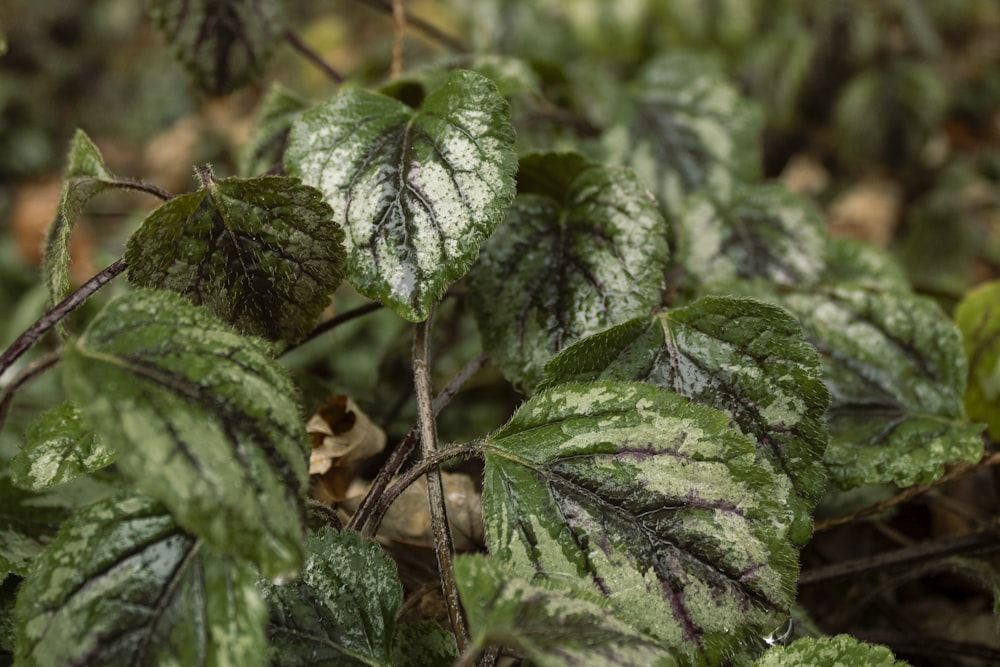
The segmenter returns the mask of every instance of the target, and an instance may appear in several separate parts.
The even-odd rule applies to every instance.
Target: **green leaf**
[[[394,651],[392,664],[396,667],[442,667],[452,665],[456,662],[459,656],[455,635],[434,621],[422,621],[398,626],[394,643]]]
[[[488,243],[470,276],[471,304],[479,324],[485,350],[499,363],[508,379],[529,391],[540,381],[543,366],[556,352],[582,337],[637,316],[648,314],[658,305],[668,256],[666,224],[655,202],[631,171],[598,166],[573,153],[550,153],[525,157],[519,173],[519,195],[508,212],[506,222]]]
[[[932,481],[943,473],[945,464],[960,461],[974,462],[982,455],[981,426],[966,421],[962,400],[965,390],[967,365],[958,332],[933,301],[905,293],[876,291],[857,287],[811,287],[806,290],[775,290],[763,285],[746,283],[739,288],[777,301],[800,319],[806,338],[816,346],[823,360],[825,381],[833,397],[827,418],[832,438],[825,457],[831,479],[844,489],[870,484],[893,483],[901,487]]]
[[[453,71],[443,86],[429,93],[418,110],[387,96],[362,90],[344,90],[305,114],[293,125],[285,158],[286,169],[323,191],[346,235],[348,278],[362,294],[381,300],[403,318],[422,322],[450,284],[463,276],[480,251],[481,244],[494,231],[514,193],[515,156],[512,149],[514,137],[507,104],[492,82],[475,72]]]
[[[16,644],[16,633],[15,606],[17,594],[22,580],[20,577],[10,577],[5,574],[0,577],[0,614],[0,651],[7,651],[10,655],[14,652]]]
[[[24,443],[18,454],[11,460],[9,468],[12,481],[20,487],[32,490],[39,490],[69,481],[111,465],[115,459],[114,450],[102,442],[94,431],[85,424],[77,407],[71,403],[65,403],[43,413],[27,430]]]
[[[258,76],[282,33],[281,6],[280,0],[149,0],[148,7],[157,27],[178,59],[186,68],[197,86],[211,95],[223,95],[251,82]]]
[[[0,474],[0,580],[10,572],[23,577],[27,573],[32,563],[51,541],[62,523],[70,514],[68,507],[50,494],[40,494],[17,488],[7,474]]]
[[[579,581],[607,599],[616,617],[696,664],[714,664],[787,614],[797,578],[796,551],[782,536],[785,509],[777,502],[772,474],[757,464],[753,444],[733,427],[723,413],[645,384],[601,382],[590,384],[564,384],[539,393],[522,406],[508,424],[486,439],[483,502],[489,552],[530,578]]]
[[[692,198],[680,218],[683,263],[687,271],[702,285],[744,279],[760,278],[781,284],[794,285],[818,281],[825,268],[825,257],[828,238],[824,217],[808,200],[777,185],[742,186],[734,186],[731,199],[722,203],[711,193]]]
[[[116,178],[106,167],[99,151],[92,141],[82,130],[78,129],[75,134],[69,152],[62,191],[55,219],[49,229],[45,245],[43,272],[51,303],[55,304],[63,300],[70,292],[69,263],[69,240],[75,222],[82,214],[87,203],[94,197],[104,191],[116,186]]]
[[[244,333],[293,343],[310,331],[342,278],[343,231],[331,221],[331,211],[318,191],[290,177],[228,178],[215,182],[206,171],[204,187],[196,193],[176,197],[151,213],[129,240],[125,257],[130,281],[136,285],[177,291],[199,305],[203,305]]]
[[[906,667],[907,663],[895,660],[891,651],[887,647],[860,642],[847,634],[828,637],[798,639],[787,647],[777,646],[772,648],[753,664],[753,667]]]
[[[955,310],[955,321],[962,334],[965,352],[969,361],[970,376],[964,399],[970,418],[987,422],[989,435],[995,440],[1000,440],[1000,281],[994,281],[980,286],[966,294]]]
[[[86,508],[70,519],[23,583],[17,602],[18,635],[17,658],[19,664],[139,666],[152,665],[263,665],[267,649],[263,629],[267,613],[256,589],[256,571],[248,563],[214,554],[204,542],[184,532],[160,504],[138,495],[119,495]]]
[[[325,527],[309,538],[309,556],[299,578],[283,586],[262,582],[264,597],[270,609],[268,636],[272,649],[272,666],[303,667],[307,665],[366,665],[392,667],[397,614],[402,603],[403,592],[394,564],[377,543],[351,531],[339,531]]]
[[[295,399],[295,391],[282,367],[272,359],[272,349],[261,341],[241,336],[210,314],[171,292],[140,290],[113,300],[96,316],[83,336],[66,351],[63,365],[67,390],[105,442],[117,449],[119,467],[141,491],[165,503],[181,525],[222,552],[255,561],[269,577],[279,576],[301,566],[304,528],[303,495],[307,480],[306,464],[308,441]]]
[[[308,104],[298,96],[292,93],[279,84],[275,84],[270,89],[260,104],[254,124],[248,139],[242,146],[239,153],[239,173],[244,176],[256,176],[282,164],[283,157],[292,123],[308,108]]]
[[[800,324],[783,309],[751,299],[705,297],[689,306],[648,318],[639,318],[581,340],[562,351],[545,367],[549,383],[603,380],[646,382],[729,414],[741,431],[755,440],[760,463],[774,473],[779,501],[787,503],[792,514],[781,522],[791,524],[793,541],[800,545],[808,541],[812,531],[811,513],[826,487],[823,454],[829,436],[823,419],[830,397],[822,382],[820,360],[814,348],[803,340]]]
[[[571,588],[566,582],[550,581],[531,583],[523,578],[523,574],[504,568],[493,559],[479,556],[459,556],[455,563],[455,574],[475,646],[481,650],[492,644],[503,645],[528,658],[539,667],[585,666],[602,667],[606,665],[644,667],[658,666],[669,667],[677,665],[677,661],[662,647],[615,617],[604,600],[591,592]]]
[[[850,285],[884,291],[911,292],[910,285],[903,267],[890,255],[872,244],[849,238],[830,238],[827,247],[827,266],[822,281],[831,284]]]

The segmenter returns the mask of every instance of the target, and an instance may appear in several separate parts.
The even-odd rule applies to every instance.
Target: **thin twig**
[[[0,356],[0,376],[44,334],[95,293],[124,271],[127,267],[124,259],[120,258],[91,278],[63,300],[48,311],[18,337]]]
[[[285,349],[282,354],[286,353],[309,342],[327,332],[349,321],[360,317],[381,309],[384,306],[378,302],[371,302],[339,314],[323,322],[316,327],[303,339]]]
[[[283,37],[288,43],[322,71],[329,79],[338,84],[344,83],[345,78],[340,73],[326,62],[319,54],[306,44],[290,29],[283,30]]]
[[[137,179],[130,177],[118,176],[113,179],[114,185],[120,188],[142,192],[156,197],[164,201],[168,201],[173,198],[172,194],[156,185]]]
[[[53,366],[58,362],[62,355],[59,349],[42,356],[28,364],[0,393],[0,429],[2,429],[14,396],[21,387]]]
[[[408,25],[424,33],[425,35],[459,53],[468,53],[469,49],[462,41],[453,36],[449,35],[422,19],[406,11],[405,20]],[[374,8],[387,13],[392,13],[393,9],[390,0],[357,0],[360,2]]]
[[[390,73],[390,77],[394,79],[398,78],[402,75],[403,67],[404,34],[406,26],[406,17],[403,0],[391,0],[392,5],[393,27],[393,40],[392,59]]]
[[[426,474],[434,546],[445,602],[460,652],[464,651],[470,641],[463,616],[453,569],[453,543],[447,518],[442,477],[439,467],[431,467]],[[428,460],[435,455],[437,446],[436,426],[431,393],[429,329],[433,313],[424,321],[416,324],[413,351],[413,370],[423,458]]]
[[[908,487],[896,495],[874,505],[845,516],[828,519],[817,522],[814,527],[814,532],[821,532],[874,515],[880,514],[895,506],[909,501],[919,495],[980,469],[1000,464],[1000,451],[985,456],[982,460],[975,464],[958,464],[945,473],[941,478],[927,484]]]
[[[405,463],[419,439],[419,429],[415,425],[394,450],[373,481],[372,485],[349,522],[347,528],[361,532],[369,537],[375,534],[385,510],[379,507],[380,499],[393,479]],[[433,409],[435,416],[451,401],[465,383],[486,364],[487,356],[481,354],[467,364],[458,372],[434,400]]]
[[[871,556],[814,568],[803,572],[799,579],[799,586],[805,586],[826,583],[876,571],[910,567],[923,562],[942,559],[950,556],[989,552],[1000,549],[1000,530],[994,528],[989,530],[962,535],[956,537],[920,543],[913,546]]]

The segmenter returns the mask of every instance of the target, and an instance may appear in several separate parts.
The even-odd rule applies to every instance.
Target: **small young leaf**
[[[274,667],[343,664],[393,667],[393,640],[403,593],[394,564],[377,543],[351,531],[338,531],[324,527],[308,540],[309,555],[300,578],[283,586],[262,582],[264,597],[270,609],[268,636],[272,648],[271,663]]]
[[[499,364],[508,378],[529,392],[539,382],[544,364],[558,351],[580,338],[637,316],[649,314],[658,304],[668,256],[666,224],[654,200],[630,170],[599,167],[574,153],[533,155],[523,159],[519,175],[519,195],[508,212],[506,222],[490,240],[470,275],[471,301],[486,349]]]
[[[616,618],[604,599],[589,591],[571,588],[561,581],[545,581],[530,583],[518,572],[505,569],[493,559],[479,556],[460,556],[455,563],[455,576],[468,618],[474,644],[481,649],[497,643],[525,656],[540,667],[586,666],[675,667],[677,662],[666,649]]]
[[[684,267],[702,284],[726,282],[742,279],[761,278],[780,284],[794,285],[818,281],[825,267],[825,256],[828,239],[824,217],[809,201],[779,186],[771,185],[741,186],[734,186],[731,198],[723,203],[712,194],[699,195],[690,201],[680,218],[681,242]]]
[[[265,64],[281,35],[281,4],[279,0],[150,0],[148,4],[150,14],[179,61],[183,63],[198,86],[209,94],[224,95],[254,80]]]
[[[963,336],[965,350],[970,366],[970,377],[964,400],[970,418],[987,422],[990,435],[994,440],[1000,440],[1000,364],[1000,280],[979,286],[967,294],[955,309],[955,320]]]
[[[176,197],[150,214],[129,240],[125,257],[130,281],[140,286],[174,290],[188,297],[194,304],[204,305],[242,332],[292,343],[310,331],[342,278],[343,232],[331,220],[331,211],[318,191],[289,177],[229,178],[214,182],[210,177],[199,192]]]
[[[902,486],[929,482],[942,474],[946,463],[978,460],[982,453],[981,427],[965,420],[962,398],[965,392],[967,364],[958,332],[936,304],[926,299],[900,292],[881,292],[858,287],[811,287],[806,290],[777,290],[760,284],[745,283],[736,287],[777,301],[800,319],[806,339],[816,346],[824,362],[824,380],[833,396],[827,418],[832,438],[825,457],[831,479],[844,489],[870,484],[893,483]]]
[[[304,524],[303,499],[309,445],[291,383],[265,343],[239,335],[209,313],[171,292],[139,290],[113,300],[96,316],[83,336],[65,352],[64,375],[68,392],[105,442],[117,449],[119,467],[145,493],[165,503],[181,525],[221,551],[255,561],[267,576],[279,576],[301,566]]]
[[[772,648],[753,664],[753,667],[906,667],[907,663],[895,660],[891,651],[887,647],[860,642],[847,634],[827,637],[798,639],[787,647],[777,646]]]
[[[473,72],[460,70],[452,72],[443,86],[429,93],[418,111],[388,96],[360,90],[341,91],[304,115],[293,125],[285,158],[287,170],[323,192],[345,230],[348,255],[347,277],[362,294],[379,299],[403,318],[421,322],[451,283],[463,276],[478,254],[483,241],[493,232],[513,196],[516,159],[512,149],[514,137],[507,104],[491,81]]]
[[[24,443],[18,454],[11,460],[9,469],[12,481],[23,489],[39,490],[72,480],[112,464],[115,459],[114,450],[102,442],[94,431],[86,426],[78,409],[71,403],[65,403],[45,412],[27,430]]]
[[[69,241],[73,226],[91,198],[116,185],[116,177],[107,170],[100,152],[91,140],[83,131],[78,129],[73,138],[64,175],[64,182],[55,220],[49,228],[45,246],[43,273],[52,305],[61,301],[68,295],[70,289],[69,268]]]
[[[8,474],[0,474],[0,580],[10,572],[22,576],[26,575],[32,563],[51,541],[62,523],[70,515],[70,509],[50,495],[31,492],[14,486]]]
[[[281,164],[291,126],[309,106],[306,102],[280,85],[274,85],[261,102],[253,128],[247,141],[241,148],[239,155],[239,173],[246,177],[257,176]]]
[[[256,572],[250,564],[213,553],[203,542],[181,530],[163,506],[139,495],[118,495],[89,506],[69,520],[22,585],[17,604],[18,632],[17,659],[20,665],[108,665],[141,667],[147,665],[263,665],[267,649],[263,629],[267,614],[256,587]]]
[[[793,542],[804,545],[812,533],[811,513],[826,487],[823,454],[829,436],[823,419],[830,397],[822,382],[820,360],[814,348],[803,340],[800,325],[789,313],[775,306],[751,299],[705,297],[688,306],[649,318],[639,318],[581,340],[561,352],[545,367],[549,383],[596,380],[639,381],[672,391],[731,415],[738,428],[756,440],[760,462],[774,472],[780,499],[790,505]]]
[[[455,635],[434,621],[423,621],[400,625],[395,636],[393,662],[394,667],[436,667],[453,665],[459,656]]]
[[[599,382],[561,385],[535,395],[522,406],[507,425],[489,437],[485,445],[484,510],[489,551],[528,577],[577,580],[608,599],[616,617],[692,661],[699,655],[708,664],[717,664],[731,651],[786,615],[797,575],[796,552],[781,536],[785,509],[776,500],[773,476],[756,462],[753,443],[729,425],[727,415],[646,384]]]

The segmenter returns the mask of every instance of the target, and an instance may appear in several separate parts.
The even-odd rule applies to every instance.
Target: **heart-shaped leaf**
[[[774,472],[779,499],[789,506],[793,542],[803,545],[813,533],[811,513],[826,487],[823,454],[829,437],[823,417],[830,397],[822,382],[820,360],[814,348],[804,341],[798,321],[779,307],[750,299],[706,297],[688,306],[649,318],[639,318],[581,340],[561,352],[545,367],[549,383],[598,380],[641,381],[676,393],[729,414],[740,429],[755,440],[760,462]]]
[[[127,474],[141,491],[165,503],[181,525],[224,553],[246,557],[259,565],[267,576],[279,576],[301,566],[304,524],[303,504],[309,443],[295,400],[295,391],[282,367],[272,359],[272,350],[260,340],[240,336],[207,311],[170,292],[139,290],[113,300],[96,316],[83,336],[67,350],[64,360],[64,375],[68,392],[98,432],[100,438],[118,451],[118,468]]]
[[[487,244],[480,259],[470,275],[472,302],[485,348],[499,364],[508,378],[529,392],[540,381],[544,364],[558,351],[582,337],[640,315],[649,314],[659,303],[668,256],[666,224],[654,200],[631,171],[594,165],[575,153],[531,155],[523,160],[518,178],[520,193],[501,228]]]
[[[38,490],[69,481],[112,464],[115,459],[115,451],[98,438],[96,433],[85,424],[78,409],[71,403],[65,403],[43,413],[28,429],[21,449],[11,461],[9,467],[11,478],[17,485],[27,489]]]
[[[323,528],[309,539],[309,555],[300,578],[283,586],[262,582],[264,596],[270,609],[268,635],[272,649],[272,665],[293,667],[337,664],[393,667],[393,641],[403,592],[394,564],[378,544],[352,531],[339,531]]]
[[[1000,379],[1000,280],[982,285],[966,294],[955,310],[955,320],[963,336],[965,350],[969,360],[970,377],[964,400],[965,405],[971,418],[987,422],[991,438],[1000,440]]]
[[[115,496],[85,508],[64,525],[53,544],[39,559],[22,585],[16,609],[18,625],[17,662],[26,665],[111,665],[131,667],[150,665],[263,665],[267,649],[263,629],[267,614],[256,587],[257,574],[251,564],[214,553],[200,540],[184,532],[161,505],[141,496]]]
[[[778,646],[771,649],[752,665],[754,667],[906,667],[907,663],[895,660],[891,651],[887,647],[860,642],[847,634],[827,637],[813,638],[802,638],[785,647]]]
[[[773,476],[757,463],[752,442],[729,425],[727,415],[647,384],[599,382],[591,384],[564,384],[539,393],[522,406],[507,425],[489,437],[484,446],[485,464],[483,502],[489,551],[527,577],[588,582],[593,591],[607,598],[616,617],[696,664],[718,664],[741,643],[778,623],[791,602],[797,571],[795,549],[781,535],[784,508],[776,500]]]
[[[500,220],[514,193],[513,177],[516,167],[508,105],[491,81],[474,72],[459,70],[451,73],[444,85],[428,94],[418,110],[385,95],[359,90],[342,91],[306,113],[293,125],[285,158],[288,171],[320,189],[334,210],[334,217],[346,230],[347,277],[362,294],[379,299],[404,318],[421,322],[451,283],[463,276]]]
[[[196,84],[210,95],[223,95],[254,80],[265,64],[281,35],[282,25],[280,0],[149,0],[148,5],[151,16],[179,61],[186,67]]]
[[[614,616],[605,600],[589,591],[572,588],[564,582],[546,581],[531,583],[520,573],[504,568],[494,560],[476,556],[462,556],[455,561],[455,575],[468,619],[474,645],[481,650],[496,643],[525,656],[540,667],[587,666],[674,667],[677,663],[667,650]]]
[[[203,171],[204,187],[196,193],[176,197],[149,215],[138,230],[130,237],[125,257],[130,281],[141,286],[173,290],[206,307],[241,331],[275,340],[294,342],[310,331],[342,278],[343,232],[331,220],[331,211],[318,191],[289,177],[230,178],[215,181],[207,169]]]

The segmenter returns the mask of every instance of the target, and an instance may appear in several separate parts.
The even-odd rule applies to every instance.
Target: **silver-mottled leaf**
[[[773,647],[754,663],[752,667],[906,667],[908,663],[897,661],[890,650],[883,646],[861,642],[847,634],[825,637],[800,639],[785,647]]]
[[[28,491],[14,485],[5,470],[0,476],[0,580],[9,573],[25,576],[31,565],[52,540],[63,521],[69,516],[71,509],[55,495]]]
[[[10,475],[15,484],[27,489],[38,490],[72,480],[112,464],[115,459],[115,451],[99,439],[96,433],[85,424],[78,409],[71,403],[65,403],[43,413],[28,429],[20,451],[10,462]]]

